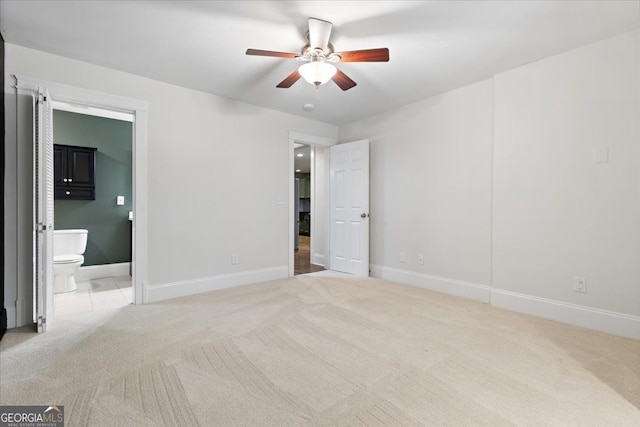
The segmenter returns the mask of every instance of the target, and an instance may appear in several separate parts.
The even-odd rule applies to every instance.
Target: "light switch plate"
[[[593,148],[593,162],[597,164],[600,163],[608,163],[608,147],[595,147],[597,148]]]
[[[124,200],[125,200],[124,196],[117,196],[117,205],[124,205]]]

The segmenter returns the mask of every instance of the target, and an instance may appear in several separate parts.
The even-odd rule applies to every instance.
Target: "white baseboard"
[[[19,326],[23,326],[22,324],[18,324],[17,320],[16,311],[15,307],[6,307],[7,323],[7,329],[9,329],[14,328]]]
[[[326,268],[325,261],[325,256],[322,254],[315,254],[315,252],[312,256],[311,264],[312,262],[312,264],[321,266]]]
[[[492,306],[536,316],[612,334],[640,340],[640,317],[636,316],[583,306],[492,288],[490,286],[424,274],[377,265],[371,265],[372,276],[399,283],[418,287],[491,304]]]
[[[439,292],[482,302],[489,303],[491,288],[485,285],[453,279],[392,268],[390,267],[375,265],[370,265],[372,276],[383,279]]]
[[[640,317],[584,306],[577,305],[498,289],[492,289],[491,296],[491,305],[510,310],[528,314],[608,333],[636,339],[640,339]]]
[[[211,291],[269,281],[288,277],[289,267],[287,266],[277,267],[209,277],[183,281],[147,286],[144,299],[144,303],[154,302]]]
[[[129,275],[130,265],[129,261],[124,263],[116,263],[99,265],[85,266],[81,266],[75,276],[74,275],[76,282],[81,282],[105,277],[118,276],[124,276]]]

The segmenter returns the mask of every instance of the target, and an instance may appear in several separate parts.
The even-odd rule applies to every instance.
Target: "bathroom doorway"
[[[32,264],[31,275],[33,286],[33,311],[29,310],[39,332],[46,331],[54,319],[53,275],[51,269],[54,248],[48,246],[53,239],[53,197],[54,193],[53,176],[53,148],[52,103],[58,102],[67,104],[85,114],[103,110],[116,115],[123,113],[133,117],[132,128],[132,203],[133,219],[131,223],[131,279],[132,303],[143,304],[148,277],[147,234],[146,216],[147,212],[147,102],[135,99],[22,76],[15,75],[18,110],[17,119],[19,127],[34,138],[33,162],[34,166],[33,188],[34,194],[33,215],[31,219],[34,255],[33,259],[24,261],[24,270],[28,271],[27,263]],[[42,122],[36,119],[42,117]]]
[[[53,112],[54,175],[54,299],[54,317],[58,318],[73,314],[123,307],[132,303],[133,297],[131,274],[132,251],[133,135],[133,115],[96,108],[89,109],[62,102],[52,102]],[[67,268],[67,264],[60,265],[57,260],[72,254],[62,254],[55,242],[61,238],[68,239],[70,234],[64,230],[88,230],[82,263],[70,279],[61,280],[60,270]],[[71,177],[81,173],[89,184],[79,185]]]

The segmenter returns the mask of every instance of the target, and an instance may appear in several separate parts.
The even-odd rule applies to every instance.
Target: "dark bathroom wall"
[[[130,223],[128,213],[132,208],[132,123],[123,121],[62,111],[54,110],[53,120],[54,134],[54,144],[93,147],[97,148],[95,167],[95,200],[56,200],[54,206],[54,229],[85,228],[89,231],[84,266],[127,262],[131,261],[130,250],[131,246]],[[125,196],[125,203],[122,207],[116,204],[116,196]]]

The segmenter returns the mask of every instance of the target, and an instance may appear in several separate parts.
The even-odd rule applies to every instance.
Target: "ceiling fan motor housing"
[[[339,62],[341,58],[339,54],[334,53],[334,47],[329,42],[327,49],[313,48],[308,44],[303,48],[300,55],[295,58],[302,61],[320,61],[335,62]]]

